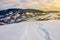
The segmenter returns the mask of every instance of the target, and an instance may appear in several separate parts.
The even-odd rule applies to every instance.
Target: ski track
[[[45,23],[45,22],[22,22],[23,23],[9,24],[9,25],[3,25],[3,26],[0,26],[0,40],[55,40],[58,39],[59,40],[58,38],[54,39],[54,35],[52,35],[52,33],[50,33],[51,31],[50,30],[52,29],[50,27],[46,27],[49,26],[47,22]],[[50,29],[47,29],[47,28],[50,28]],[[46,26],[46,24],[48,25]],[[52,25],[52,26],[54,26]],[[53,27],[52,27],[53,28]],[[53,31],[53,30],[52,30]],[[54,32],[53,32],[54,33]],[[56,36],[56,35],[55,35]],[[53,37],[52,37],[53,36]]]

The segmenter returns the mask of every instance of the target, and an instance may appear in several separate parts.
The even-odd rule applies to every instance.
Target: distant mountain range
[[[42,10],[37,10],[37,9],[18,9],[18,8],[11,8],[11,9],[2,10],[0,11],[0,24],[4,24],[5,23],[5,24],[17,23],[18,22],[26,21],[28,17],[32,17],[32,16],[35,16],[37,14],[39,15],[39,14],[42,14],[42,13],[57,13],[57,12],[60,13],[60,11],[42,11]],[[38,14],[39,13],[39,14]]]
[[[24,21],[26,20],[21,17],[24,13],[24,16],[27,12],[30,13],[43,13],[43,11],[34,9],[22,9],[14,8],[10,8],[12,9],[1,10],[0,13],[0,22],[3,22],[8,24],[12,23],[17,22],[18,19],[21,23],[22,19]],[[19,15],[18,17],[16,16]],[[13,17],[14,17],[14,18],[13,19]]]
[[[14,8],[10,8],[12,9],[0,10],[0,15],[5,15],[11,13],[9,12],[13,12],[13,14],[20,13],[18,14],[28,13],[26,12],[33,13],[58,13],[59,12],[60,14],[60,11],[46,11],[35,9],[22,9]]]
[[[2,10],[0,12],[0,15],[4,15],[8,13],[13,12],[14,13],[19,12],[19,14],[22,14],[27,12],[38,13],[38,12],[43,13],[45,11],[34,9],[23,9],[14,8],[10,9]]]

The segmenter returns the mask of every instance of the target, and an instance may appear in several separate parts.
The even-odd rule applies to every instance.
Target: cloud
[[[19,5],[20,3],[20,1],[18,0],[2,0],[4,1],[0,1],[0,8],[4,8],[3,9],[7,8],[11,8]]]
[[[8,8],[36,8],[40,9],[38,8],[43,9],[47,9],[47,10],[52,8],[53,9],[58,8],[57,4],[59,4],[60,5],[60,0],[0,0],[0,9],[3,8],[3,9]],[[60,6],[59,6],[59,7],[60,7]]]

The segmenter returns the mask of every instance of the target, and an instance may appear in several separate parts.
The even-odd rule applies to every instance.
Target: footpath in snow
[[[57,21],[53,20],[50,20],[52,21],[33,21],[27,22],[27,21],[19,23],[11,24],[0,26],[0,40],[60,40],[60,37],[59,39],[60,35],[60,31],[59,33],[60,27],[60,21],[55,20]]]

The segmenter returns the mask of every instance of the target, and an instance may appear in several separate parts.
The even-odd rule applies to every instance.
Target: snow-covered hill
[[[36,10],[36,9],[17,9],[18,8],[6,9],[6,10],[2,10],[0,11],[0,24],[11,24],[11,23],[17,23],[17,22],[26,21],[29,17],[34,16],[32,14],[39,13],[40,12],[42,13],[43,11],[40,10]],[[27,12],[29,13],[26,15]],[[29,15],[28,14],[29,14]],[[28,16],[27,15],[28,15]]]
[[[47,11],[47,12],[41,10],[33,9],[21,9],[13,8],[11,9],[1,10],[0,13],[0,25],[9,24],[16,23],[29,20],[40,21],[55,20],[60,20],[60,12],[58,12],[52,11],[51,13]]]
[[[59,32],[60,28],[60,21],[55,20],[52,20],[48,21],[27,21],[13,24],[11,24],[0,26],[0,40],[60,40],[60,30]]]

